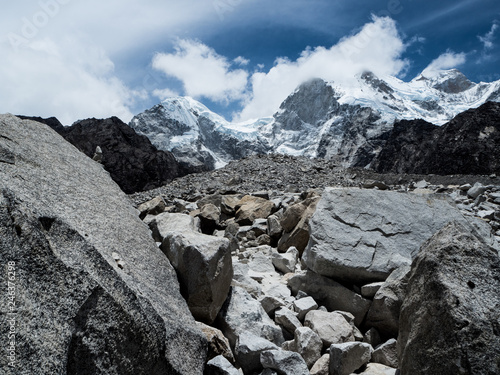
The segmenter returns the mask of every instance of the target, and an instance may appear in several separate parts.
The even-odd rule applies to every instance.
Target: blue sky
[[[431,64],[437,68],[458,68],[474,82],[500,80],[500,4],[499,0],[431,1],[405,0],[188,0],[181,1],[160,0],[27,0],[4,4],[0,22],[0,112],[58,117],[67,125],[80,118],[118,116],[125,121],[170,95],[191,95],[225,117],[241,120],[273,114],[281,102],[301,81],[314,75],[348,84],[351,77],[362,70],[372,70],[380,75],[395,75],[404,80],[410,80]]]

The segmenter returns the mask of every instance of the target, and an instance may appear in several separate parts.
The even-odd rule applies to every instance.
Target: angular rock
[[[310,269],[321,275],[362,283],[385,280],[393,270],[402,265],[409,265],[418,252],[422,243],[453,219],[466,224],[468,221],[446,198],[438,195],[432,197],[391,191],[365,190],[353,188],[326,188],[318,207],[310,222],[311,238],[303,258]],[[471,219],[478,229],[486,235],[490,228],[484,223]]]
[[[305,292],[312,297],[320,305],[324,306],[331,311],[338,310],[350,312],[355,316],[355,323],[358,327],[362,323],[370,307],[371,302],[331,279],[326,278],[308,270],[302,273],[298,273],[288,280],[288,285],[294,294],[301,290]]]
[[[260,359],[262,364],[264,368],[268,368],[274,370],[281,375],[291,374],[298,375],[309,375],[309,371],[307,365],[302,357],[298,353],[289,351],[277,350],[270,350],[262,352]]]
[[[500,260],[497,250],[489,246],[479,234],[469,227],[453,222],[444,228],[423,245],[419,254],[412,265],[408,283],[406,297],[401,308],[400,323],[400,333],[398,339],[398,357],[402,374],[418,373],[423,374],[491,374],[500,373],[500,294]]]
[[[302,325],[298,319],[295,313],[285,307],[283,307],[275,312],[275,321],[286,329],[289,333],[294,334],[295,330],[302,327]]]
[[[372,327],[364,334],[363,338],[363,342],[365,342],[369,344],[374,348],[381,344],[382,342],[382,338],[381,340],[380,334],[376,328]]]
[[[297,328],[294,334],[294,345],[295,351],[299,353],[305,361],[308,367],[311,368],[321,356],[322,349],[323,343],[319,335],[309,328],[307,327]]]
[[[266,219],[274,212],[275,208],[274,203],[268,200],[261,198],[253,196],[247,195],[240,200],[236,206],[237,210],[235,218],[237,223],[241,225],[252,225],[255,219],[263,218]]]
[[[220,204],[221,212],[225,214],[230,216],[234,216],[236,212],[236,208],[238,204],[243,196],[241,195],[225,195],[221,197],[221,202]]]
[[[129,200],[100,165],[87,157],[46,126],[3,114],[0,118],[0,150],[12,156],[12,163],[0,162],[0,258],[3,262],[5,277],[0,278],[2,293],[2,315],[7,314],[7,271],[15,272],[16,296],[15,302],[19,320],[16,326],[16,357],[18,370],[33,375],[70,373],[75,374],[103,373],[103,368],[109,374],[148,374],[159,373],[202,374],[206,356],[206,340],[194,321],[182,296],[174,269],[155,244],[148,229],[141,221]],[[0,368],[8,369],[7,356],[1,355]],[[113,253],[122,261],[122,268],[118,265]]]
[[[352,343],[334,344],[330,346],[330,375],[348,375],[357,370],[370,361],[373,349],[369,344],[363,343],[356,342]]]
[[[359,374],[368,375],[396,375],[398,371],[394,368],[389,367],[378,363],[368,363],[365,370]]]
[[[276,238],[281,236],[283,229],[277,216],[273,215],[272,215],[268,217],[268,233],[272,238]]]
[[[137,208],[140,212],[140,218],[143,219],[148,215],[157,215],[165,211],[166,207],[166,205],[164,199],[160,196],[157,197],[149,201],[142,204]]]
[[[272,254],[272,262],[275,267],[280,271],[284,273],[290,273],[294,272],[299,254],[298,250],[294,247],[290,247],[285,254],[275,253]]]
[[[329,354],[325,354],[319,358],[310,370],[310,375],[329,375],[329,368],[330,356]]]
[[[325,312],[317,310],[313,310],[308,313],[305,318],[304,325],[310,328],[319,335],[325,347],[331,346],[329,345],[356,341],[353,334],[353,328],[341,314],[330,312]]]
[[[187,301],[190,311],[196,319],[208,324],[213,323],[228,294],[233,276],[233,272],[230,243],[228,239],[187,231],[183,233],[174,233],[167,235],[162,242],[161,249],[165,253],[175,269],[181,286],[181,292]]]
[[[223,356],[217,356],[209,361],[206,366],[205,370],[204,375],[240,375],[241,373]]]
[[[151,219],[149,226],[153,233],[153,236],[157,242],[162,242],[164,238],[174,234],[182,233],[199,232],[198,220],[189,215],[178,213],[162,213]]]
[[[301,255],[309,242],[310,234],[309,222],[315,211],[320,198],[321,197],[316,196],[306,199],[302,204],[306,207],[301,216],[298,222],[292,230],[283,234],[278,243],[278,250],[281,252],[285,252],[291,247],[295,247]]]
[[[410,266],[402,266],[391,273],[380,289],[376,293],[366,319],[366,325],[370,327],[374,327],[386,336],[397,337],[399,328],[399,319],[401,306],[405,297],[406,293],[407,278],[410,270]]]
[[[397,341],[394,339],[390,339],[390,340],[376,348],[372,354],[372,362],[376,362],[393,368],[398,368],[397,345]]]
[[[256,237],[258,237],[264,234],[268,234],[267,219],[255,219],[251,227],[251,230],[255,233]]]
[[[306,297],[294,301],[293,304],[294,310],[297,312],[298,316],[297,316],[299,320],[303,320],[308,312],[314,310],[318,309],[318,305],[315,300],[311,297]]]
[[[229,342],[220,330],[197,321],[198,328],[199,327],[205,336],[208,342],[208,349],[207,360],[210,360],[220,355],[221,355],[232,363],[234,363],[234,359]]]
[[[222,331],[229,341],[232,347],[235,345],[237,338],[242,332],[247,331],[255,335],[266,339],[279,346],[284,342],[283,334],[280,328],[271,320],[258,301],[253,298],[243,289],[239,287],[232,287],[228,297],[218,316],[217,322]]]
[[[268,315],[273,316],[275,311],[276,310],[284,306],[285,304],[286,303],[282,300],[278,298],[271,296],[265,295],[258,299],[264,309]]]
[[[304,203],[300,202],[290,206],[286,209],[280,222],[281,226],[285,232],[291,232],[299,222],[303,214],[307,207]]]
[[[251,374],[259,371],[263,369],[260,360],[260,355],[263,351],[270,350],[275,350],[279,349],[276,345],[269,341],[253,334],[247,331],[243,331],[239,336],[236,342],[235,349],[235,353],[238,363],[246,374]]]
[[[470,198],[475,199],[487,191],[487,187],[482,185],[481,183],[477,183],[467,191],[467,194]]]
[[[362,286],[361,289],[361,295],[365,298],[366,298],[370,299],[374,297],[377,292],[381,287],[384,283],[382,282],[374,282],[376,283],[372,283]]]
[[[217,227],[219,223],[221,213],[219,208],[213,204],[209,203],[204,205],[203,205],[198,216],[200,220],[200,224],[202,232],[206,234],[212,234]]]

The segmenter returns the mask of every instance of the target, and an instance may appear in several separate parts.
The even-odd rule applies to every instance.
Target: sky
[[[304,81],[317,77],[347,85],[356,75],[368,70],[380,76],[389,75],[408,81],[423,72],[429,74],[435,70],[457,68],[474,82],[500,80],[500,2],[496,0],[444,0],[440,1],[406,0],[77,0],[24,0],[4,2],[0,16],[0,112],[45,117],[56,116],[65,126],[83,118],[116,116],[127,122],[135,115],[171,96],[186,95],[195,98],[228,120],[241,121],[272,115],[287,96]]]

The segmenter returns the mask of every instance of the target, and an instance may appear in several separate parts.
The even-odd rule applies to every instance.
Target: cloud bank
[[[463,53],[456,53],[452,51],[448,51],[441,55],[430,63],[424,70],[422,73],[425,76],[429,78],[435,75],[439,70],[445,70],[458,67],[466,62],[466,54],[462,52]]]

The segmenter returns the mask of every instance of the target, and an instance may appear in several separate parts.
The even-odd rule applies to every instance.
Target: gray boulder
[[[294,301],[293,303],[293,307],[296,312],[297,312],[298,316],[297,316],[299,320],[303,320],[306,315],[309,311],[315,310],[319,307],[315,300],[311,297],[306,297]]]
[[[308,313],[305,318],[304,325],[310,328],[319,335],[325,347],[329,347],[331,344],[335,344],[355,341],[352,327],[342,314],[331,312],[326,312],[318,310],[313,310]]]
[[[348,375],[357,370],[370,361],[373,349],[370,345],[365,343],[353,342],[354,343],[333,344],[330,348],[330,375]]]
[[[320,357],[313,366],[310,370],[310,375],[329,375],[329,367],[330,357],[329,353],[327,353]]]
[[[394,368],[398,368],[397,347],[397,342],[395,339],[391,339],[386,342],[375,349],[372,355],[372,362],[378,363]]]
[[[394,368],[389,367],[378,363],[368,363],[366,367],[363,372],[362,372],[358,374],[369,375],[396,375],[398,371]]]
[[[409,265],[418,252],[422,243],[452,220],[467,223],[467,219],[443,196],[435,195],[431,196],[390,191],[366,190],[351,188],[327,188],[324,193],[310,222],[311,232],[311,239],[304,253],[304,259],[309,269],[321,275],[362,283],[385,280],[393,270],[402,265]],[[475,221],[485,235],[489,230],[488,225]]]
[[[239,336],[236,342],[235,349],[235,353],[238,363],[246,374],[251,374],[259,371],[263,369],[260,360],[260,355],[263,351],[270,350],[275,350],[279,349],[275,344],[265,339],[255,335],[248,331],[244,331]]]
[[[286,329],[289,333],[294,334],[295,330],[302,327],[302,325],[298,319],[296,314],[287,308],[283,307],[275,312],[275,321]]]
[[[302,327],[297,329],[294,334],[294,351],[298,352],[302,357],[305,361],[308,367],[311,368],[321,356],[322,349],[323,343],[321,339],[318,334],[311,329],[307,327]]]
[[[180,292],[175,271],[153,240],[147,226],[140,221],[138,214],[125,195],[98,163],[87,157],[46,126],[4,114],[0,119],[0,154],[9,156],[8,163],[0,161],[0,260],[15,273],[17,322],[16,331],[16,373],[43,374],[156,374],[161,373],[202,374],[206,356],[206,340],[197,326]],[[1,355],[0,366],[8,373],[8,356]],[[1,277],[0,284],[2,290],[8,291],[7,278]],[[7,293],[3,293],[2,305],[7,313]]]
[[[232,287],[227,299],[218,315],[217,322],[222,331],[229,341],[232,347],[234,348],[238,336],[245,331],[247,331],[255,335],[266,339],[279,346],[285,341],[281,330],[271,319],[264,310],[259,302],[253,298],[243,289],[239,287]]]
[[[366,325],[370,327],[374,327],[386,336],[397,337],[399,329],[399,319],[401,306],[405,297],[406,293],[407,278],[410,271],[410,266],[404,265],[393,271],[386,281],[376,293],[366,319]]]
[[[163,240],[161,248],[168,258],[177,272],[178,278],[181,285],[181,291],[187,302],[191,312],[196,319],[208,324],[213,323],[228,294],[233,275],[230,241],[226,238],[211,236],[193,231],[185,230],[179,233],[169,233]]]
[[[401,374],[496,374],[500,373],[500,293],[500,259],[496,250],[486,244],[479,234],[471,228],[455,222],[449,224],[423,245],[418,256],[413,263],[409,278],[406,297],[401,308],[398,353]]]
[[[362,323],[370,307],[371,302],[360,295],[354,292],[333,280],[322,276],[308,270],[307,272],[297,273],[292,277],[288,279],[288,286],[295,295],[300,291],[302,291],[313,297],[318,304],[324,306],[331,311],[338,310],[350,312],[355,316],[355,323],[358,327]]]
[[[204,375],[241,375],[240,371],[237,370],[224,356],[220,355],[210,360],[206,365]]]
[[[291,374],[298,375],[309,375],[309,371],[306,363],[302,357],[298,353],[289,351],[279,350],[269,350],[263,352],[260,357],[261,362],[264,368],[275,370],[279,375],[287,375]]]

